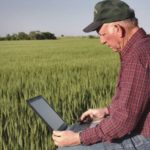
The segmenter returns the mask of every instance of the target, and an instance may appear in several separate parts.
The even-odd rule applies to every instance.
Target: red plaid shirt
[[[131,38],[128,42],[124,48],[120,58],[121,62],[120,72],[116,86],[115,94],[112,99],[112,103],[108,107],[110,117],[103,120],[100,124],[93,128],[86,129],[80,133],[80,138],[82,143],[87,145],[92,144],[103,141],[112,141],[113,139],[117,139],[122,137],[128,134],[133,132],[144,136],[150,138],[150,36],[146,35],[145,31],[143,29],[139,29]]]

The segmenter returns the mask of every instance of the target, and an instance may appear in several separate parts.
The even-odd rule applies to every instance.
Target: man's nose
[[[100,38],[100,43],[102,44],[106,44],[106,42],[105,38],[101,37]]]

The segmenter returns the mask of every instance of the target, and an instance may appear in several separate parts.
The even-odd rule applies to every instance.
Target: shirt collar
[[[128,54],[130,50],[135,43],[146,35],[145,31],[141,28],[138,29],[138,30],[130,39],[126,44],[122,51],[120,55],[121,57],[122,60],[124,58],[126,54]]]

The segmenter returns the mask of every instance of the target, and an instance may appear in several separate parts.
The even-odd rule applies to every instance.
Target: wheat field
[[[66,123],[70,124],[74,123],[85,110],[89,108],[104,107],[109,103],[114,92],[115,83],[119,65],[118,60],[118,55],[113,52],[108,48],[100,44],[98,39],[79,38],[61,38],[57,40],[27,41],[1,41],[0,44],[0,116],[0,133],[3,140],[0,140],[0,144],[3,150],[56,150],[51,138],[51,134],[47,127],[35,113],[29,107],[26,102],[26,100],[37,95],[41,95],[47,99],[49,104],[53,105],[54,109],[62,116]]]

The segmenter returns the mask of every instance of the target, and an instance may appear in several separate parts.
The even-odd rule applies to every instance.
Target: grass
[[[1,125],[0,132],[2,139],[0,142],[4,150],[36,150],[34,149],[43,150],[54,150],[55,148],[51,139],[51,135],[46,126],[33,112],[27,105],[26,100],[37,95],[43,95],[48,101],[67,123],[71,124],[80,116],[82,112],[89,108],[101,107],[105,106],[109,103],[114,92],[114,88],[118,66],[118,56],[109,49],[99,43],[98,39],[78,38],[63,38],[58,40],[32,41],[0,41],[0,81],[1,85],[0,92],[0,114],[1,116],[0,121]]]

